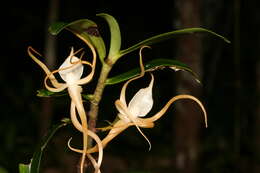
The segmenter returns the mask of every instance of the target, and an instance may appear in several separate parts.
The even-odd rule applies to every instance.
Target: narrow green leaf
[[[82,94],[82,98],[85,100],[89,100],[89,101],[93,100],[93,94]]]
[[[109,58],[111,58],[115,56],[120,51],[121,45],[121,36],[120,29],[118,23],[114,17],[105,13],[99,13],[101,14],[97,14],[97,16],[103,17],[107,22],[109,26],[111,35],[110,46],[108,57]]]
[[[196,74],[192,71],[190,67],[189,67],[185,64],[175,60],[167,59],[155,59],[145,64],[145,71],[152,71],[160,69],[167,68],[165,67],[172,69],[176,71],[180,70],[189,72],[195,79],[196,81],[200,83],[200,82]],[[111,85],[119,83],[130,79],[140,74],[140,68],[136,68],[121,74],[120,75],[109,78],[106,81],[106,85]]]
[[[30,164],[19,164],[19,173],[30,173]]]
[[[57,131],[61,128],[71,123],[69,119],[63,119],[60,123],[52,127],[45,137],[43,139],[39,146],[37,147],[32,159],[31,164],[31,173],[39,173],[40,166],[41,162],[42,155],[44,150],[46,147],[48,143]]]
[[[202,28],[189,28],[185,29],[177,30],[161,34],[151,37],[136,44],[124,50],[121,50],[120,53],[120,57],[137,49],[145,45],[149,45],[166,40],[168,40],[178,35],[185,34],[191,34],[195,33],[204,32],[209,33],[224,40],[225,42],[230,43],[230,41],[224,37],[212,31]]]
[[[68,94],[69,93],[65,91],[57,92],[52,92],[46,89],[39,89],[41,90],[37,90],[37,96],[40,97],[56,97],[67,96]],[[93,95],[91,94],[82,94],[82,98],[85,100],[91,100],[93,99]]]
[[[52,127],[45,137],[43,139],[40,144],[36,147],[36,151],[34,152],[33,157],[31,160],[31,163],[27,164],[29,165],[23,164],[19,164],[19,169],[20,173],[40,173],[39,172],[41,161],[42,155],[44,150],[46,147],[48,143],[52,138],[57,131],[61,128],[71,123],[69,119],[65,118],[58,124]],[[20,172],[23,171],[25,172]],[[28,171],[29,168],[29,172]]]
[[[68,93],[64,91],[60,92],[53,92],[46,89],[41,89],[37,90],[37,96],[40,97],[53,97],[51,96],[56,97],[68,95],[66,94]]]
[[[49,31],[52,35],[56,35],[62,31],[62,30],[66,29],[70,31],[76,35],[78,37],[84,41],[87,41],[93,44],[97,51],[100,59],[103,63],[103,61],[106,55],[106,50],[104,42],[99,32],[97,25],[93,21],[86,19],[81,19],[70,23],[60,22],[55,23],[53,24],[49,27]]]

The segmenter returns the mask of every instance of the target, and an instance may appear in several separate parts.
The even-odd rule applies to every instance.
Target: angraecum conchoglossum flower
[[[38,52],[31,47],[28,47],[28,53],[31,58],[43,69],[46,74],[46,76],[44,80],[44,84],[47,90],[54,92],[59,92],[67,89],[71,100],[71,115],[70,113],[72,123],[76,129],[83,133],[83,142],[82,157],[80,165],[80,172],[83,173],[84,171],[84,163],[87,156],[93,165],[95,169],[95,173],[100,172],[100,168],[103,156],[103,147],[100,138],[93,132],[88,129],[87,116],[86,112],[84,108],[81,94],[82,90],[81,84],[82,85],[89,83],[92,79],[95,71],[96,61],[96,52],[93,46],[89,42],[85,41],[91,50],[93,58],[91,63],[87,61],[81,60],[85,52],[82,52],[79,59],[76,55],[80,53],[83,50],[81,49],[75,52],[72,47],[69,55],[58,69],[51,72],[44,63],[41,62],[36,56],[41,56]],[[92,137],[96,141],[99,155],[97,162],[91,155],[87,153],[88,141],[88,136]],[[83,64],[89,66],[91,69],[90,73],[86,76],[82,78],[84,68]],[[58,72],[64,83],[58,81],[54,75]],[[48,85],[48,80],[49,80],[52,86]],[[79,116],[80,122],[78,119]]]

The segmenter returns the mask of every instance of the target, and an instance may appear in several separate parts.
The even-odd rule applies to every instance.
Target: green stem
[[[91,102],[89,114],[89,129],[94,132],[95,132],[97,117],[98,116],[99,104],[101,100],[103,92],[105,87],[105,83],[109,73],[113,65],[104,63],[103,64],[100,75],[95,91],[93,96],[93,100]],[[89,142],[89,146],[92,146],[92,141],[90,138]]]

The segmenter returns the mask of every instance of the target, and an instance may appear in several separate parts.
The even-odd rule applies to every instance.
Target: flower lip
[[[131,122],[131,119],[135,119],[139,117],[144,117],[149,113],[153,106],[152,90],[154,82],[154,78],[152,74],[151,75],[151,80],[149,86],[145,88],[141,88],[133,97],[130,101],[127,107],[125,103],[120,100],[116,100],[115,105],[118,111],[119,111],[118,116],[119,116],[121,120],[125,121],[127,123]],[[129,117],[131,116],[132,118]]]
[[[67,58],[59,68],[59,73],[62,79],[68,84],[72,84],[79,80],[80,80],[81,76],[82,76],[84,67],[83,66],[79,61],[81,60],[72,54]]]
[[[154,78],[152,74],[151,73],[151,78],[152,76],[150,83],[148,87],[140,89],[133,97],[129,103],[128,105],[128,109],[131,114],[136,117],[143,117],[147,115],[149,113],[153,106],[152,90],[154,81]]]

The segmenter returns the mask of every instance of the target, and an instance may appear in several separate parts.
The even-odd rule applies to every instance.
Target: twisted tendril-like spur
[[[87,120],[87,116],[83,105],[81,96],[82,88],[80,85],[90,82],[93,77],[95,71],[96,61],[96,52],[93,46],[89,42],[85,41],[91,50],[93,57],[92,63],[82,60],[83,52],[79,58],[76,57],[76,54],[80,52],[82,49],[75,52],[72,47],[70,54],[63,63],[58,70],[51,71],[41,61],[36,58],[37,55],[42,56],[31,47],[28,47],[28,53],[31,58],[45,71],[46,75],[44,82],[46,88],[50,91],[55,92],[59,92],[67,88],[71,99],[71,117],[73,125],[79,130],[83,133],[83,143],[82,158],[80,166],[81,173],[83,173],[85,159],[87,155],[93,165],[95,169],[95,173],[100,172],[100,166],[102,161],[103,153],[103,149],[99,137],[94,133],[88,130]],[[98,162],[96,162],[94,158],[89,154],[87,154],[88,136],[92,137],[96,141],[99,154]],[[91,67],[91,71],[86,77],[82,78],[81,77],[83,73],[83,63]],[[66,83],[62,83],[58,82],[54,75],[57,72]],[[47,82],[48,78],[53,86],[49,86]],[[77,118],[76,109],[80,119],[80,123]],[[81,129],[78,128],[79,124],[81,127]]]
[[[115,101],[115,106],[119,112],[118,114],[119,120],[112,125],[108,127],[100,128],[102,130],[110,130],[106,137],[102,141],[103,148],[114,138],[126,129],[131,126],[135,126],[144,138],[148,141],[149,145],[149,149],[151,148],[151,144],[147,137],[142,132],[139,127],[146,128],[154,128],[154,122],[163,116],[170,106],[173,103],[178,100],[185,99],[189,99],[194,101],[198,104],[202,111],[204,115],[205,125],[207,128],[207,114],[205,109],[203,105],[196,97],[189,95],[179,95],[175,96],[169,100],[166,104],[159,112],[152,116],[148,118],[143,118],[149,113],[153,106],[152,89],[154,81],[153,75],[151,73],[151,81],[148,87],[140,89],[134,96],[131,100],[127,106],[125,96],[126,89],[129,83],[139,78],[143,77],[145,73],[144,66],[142,60],[142,49],[149,46],[145,46],[140,49],[139,55],[140,59],[139,62],[141,71],[140,75],[127,81],[123,86],[121,91],[120,98]],[[98,148],[97,146],[87,150],[88,153],[97,152]],[[81,150],[77,150],[77,152],[82,152]]]

